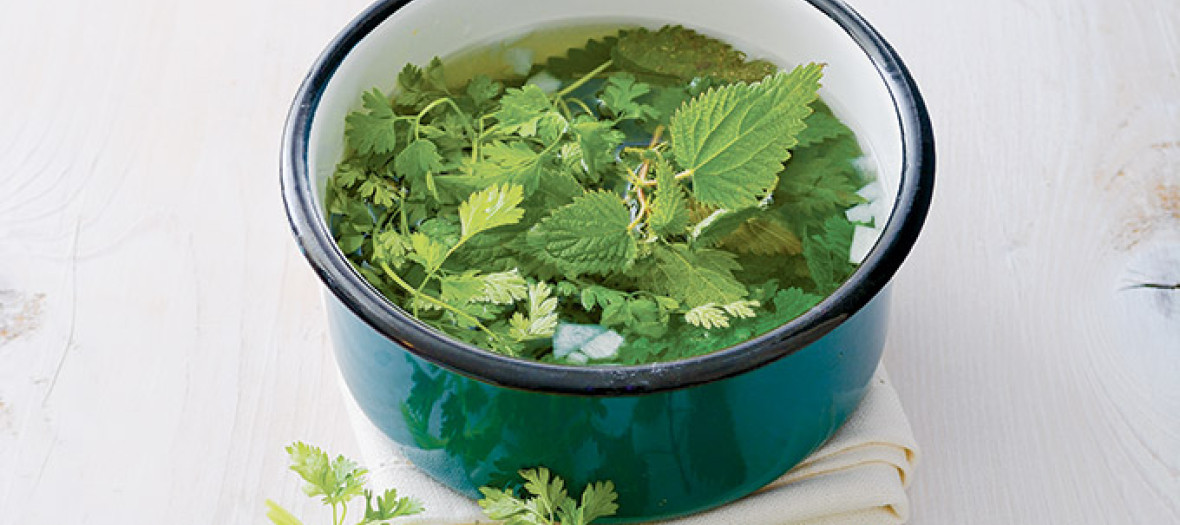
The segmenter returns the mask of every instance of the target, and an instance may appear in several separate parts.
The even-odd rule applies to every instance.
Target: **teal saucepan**
[[[618,521],[637,521],[682,515],[721,505],[750,493],[787,471],[830,437],[857,406],[880,359],[887,327],[888,284],[915,242],[932,196],[934,153],[932,128],[919,92],[895,51],[857,14],[838,0],[643,1],[541,2],[526,0],[418,0],[379,2],[361,14],[326,47],[298,91],[283,136],[282,185],[288,216],[297,242],[324,284],[327,313],[338,362],[348,387],[365,414],[423,471],[466,495],[478,497],[477,487],[508,483],[522,467],[546,466],[575,488],[596,480],[613,480],[619,493]],[[386,300],[354,270],[334,242],[326,224],[322,190],[343,150],[344,117],[371,86],[391,86],[402,63],[417,63],[547,25],[591,22],[645,25],[681,24],[729,41],[750,53],[788,66],[811,61],[828,63],[822,95],[875,158],[883,226],[856,273],[839,289],[801,317],[752,340],[693,359],[638,366],[564,366],[514,359],[475,348],[442,336]]]

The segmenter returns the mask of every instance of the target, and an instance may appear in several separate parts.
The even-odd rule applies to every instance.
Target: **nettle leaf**
[[[836,215],[827,219],[823,224],[822,233],[807,236],[803,240],[803,254],[812,278],[821,293],[831,293],[855,270],[855,265],[848,260],[855,226],[842,215]]]
[[[721,246],[737,253],[760,255],[796,255],[802,252],[802,240],[786,226],[771,218],[758,216],[747,220],[731,233],[722,239]]]
[[[523,188],[518,185],[503,185],[488,188],[484,190],[473,194],[458,207],[461,229],[461,238],[466,239],[480,232],[493,228],[518,222],[525,213],[519,206],[523,199]]]
[[[613,56],[622,69],[632,69],[658,75],[662,75],[685,81],[698,77],[710,76],[729,81],[757,81],[775,72],[777,68],[771,63],[764,61],[747,61],[745,54],[734,49],[730,45],[681,26],[666,26],[656,31],[641,28],[622,35],[617,43]]]
[[[733,276],[733,271],[740,268],[733,255],[727,252],[709,249],[691,249],[685,244],[657,245],[653,248],[654,266],[642,277],[648,280],[653,291],[677,299],[689,308],[711,303],[727,304],[745,298],[747,288]]]
[[[635,261],[638,249],[635,239],[629,229],[630,213],[626,205],[617,194],[604,191],[586,193],[567,205],[557,209],[528,232],[527,241],[539,257],[570,275],[587,274],[608,274],[626,269]]]
[[[797,147],[805,147],[845,135],[852,136],[851,130],[833,115],[830,109],[821,100],[817,99],[811,105],[813,112],[804,121],[806,128],[799,134]]]
[[[375,87],[374,89],[362,95],[362,102],[367,111],[352,112],[346,118],[346,136],[349,144],[360,154],[381,153],[391,153],[397,146],[397,136],[395,126],[396,119],[388,97]]]
[[[737,209],[756,205],[761,198],[776,186],[777,174],[790,155],[789,148],[795,145],[797,135],[804,128],[803,120],[811,111],[808,104],[816,98],[823,66],[816,64],[798,67],[790,73],[779,73],[757,84],[737,83],[709,91],[683,106],[671,119],[672,151],[678,164],[692,173],[693,197],[701,203],[722,208]]]
[[[657,162],[655,166],[657,189],[651,204],[651,214],[649,218],[649,223],[654,233],[661,236],[669,236],[682,234],[686,231],[690,218],[687,199],[684,190],[679,181],[675,180],[673,170],[667,162]]]
[[[589,39],[585,45],[579,48],[571,48],[565,56],[556,56],[548,58],[546,62],[546,68],[550,74],[560,79],[574,79],[582,76],[594,70],[612,58],[612,52],[618,41],[618,36],[607,36],[600,39]]]
[[[799,288],[794,287],[784,290],[779,290],[775,295],[773,301],[775,308],[775,317],[781,324],[802,314],[819,303],[822,298],[821,296],[807,293]]]

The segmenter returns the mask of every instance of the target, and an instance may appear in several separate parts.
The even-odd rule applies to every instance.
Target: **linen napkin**
[[[909,502],[905,491],[916,463],[918,452],[907,417],[882,365],[875,373],[864,399],[843,427],[819,449],[790,471],[752,495],[714,510],[659,523],[663,525],[767,525],[776,524],[837,525],[887,525],[902,524],[909,520]],[[489,522],[475,502],[433,480],[419,471],[397,452],[397,446],[372,424],[346,392],[345,398],[373,487],[397,487],[400,494],[419,498],[427,511],[405,519],[400,523],[429,525],[462,525]]]

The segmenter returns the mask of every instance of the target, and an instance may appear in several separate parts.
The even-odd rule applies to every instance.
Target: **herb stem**
[[[691,177],[693,174],[693,170],[689,169],[676,174],[674,177],[675,180],[682,180]]]
[[[611,66],[613,61],[609,60],[604,63],[564,88],[556,93],[553,97],[557,98],[561,98],[580,87],[604,71]]]
[[[383,271],[402,288],[413,295],[419,297],[425,301],[451,312],[457,316],[471,323],[476,327],[488,334],[491,339],[498,341],[499,339],[498,335],[491,331],[481,323],[474,317],[450,305],[414,288],[402,279],[384,263],[379,264]]]

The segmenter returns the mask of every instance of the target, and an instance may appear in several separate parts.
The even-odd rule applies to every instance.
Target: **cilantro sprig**
[[[480,487],[483,498],[478,503],[490,519],[503,520],[504,525],[588,525],[599,518],[614,515],[618,509],[616,493],[612,481],[587,484],[578,501],[568,495],[564,481],[544,467],[520,470],[519,474],[523,482],[524,496],[518,496],[516,488]],[[362,496],[365,504],[362,515],[356,525],[387,525],[398,518],[422,513],[425,509],[417,499],[398,495],[396,488],[389,488],[379,495],[366,488],[368,471],[343,455],[332,458],[318,447],[296,442],[286,448],[290,462],[290,468],[305,481],[304,492],[311,497],[320,497],[322,503],[332,510],[332,525],[343,525],[348,522],[348,503]],[[267,516],[275,525],[304,525],[296,516],[272,500],[266,500]]]
[[[676,25],[655,30],[625,30],[548,59],[532,72],[559,79],[561,86],[550,91],[524,77],[492,78],[484,75],[449,83],[441,60],[403,67],[392,95],[374,89],[362,95],[361,108],[346,117],[346,151],[327,187],[327,204],[336,241],[361,273],[387,297],[433,327],[463,341],[508,355],[566,363],[670,360],[713,351],[774,328],[811,307],[853,273],[848,251],[855,226],[843,212],[863,201],[857,192],[866,183],[855,161],[862,154],[853,134],[817,96],[825,66],[811,63],[781,72],[765,61],[752,61],[725,43]],[[599,334],[557,352],[555,339],[562,326],[591,328],[566,333]]]

